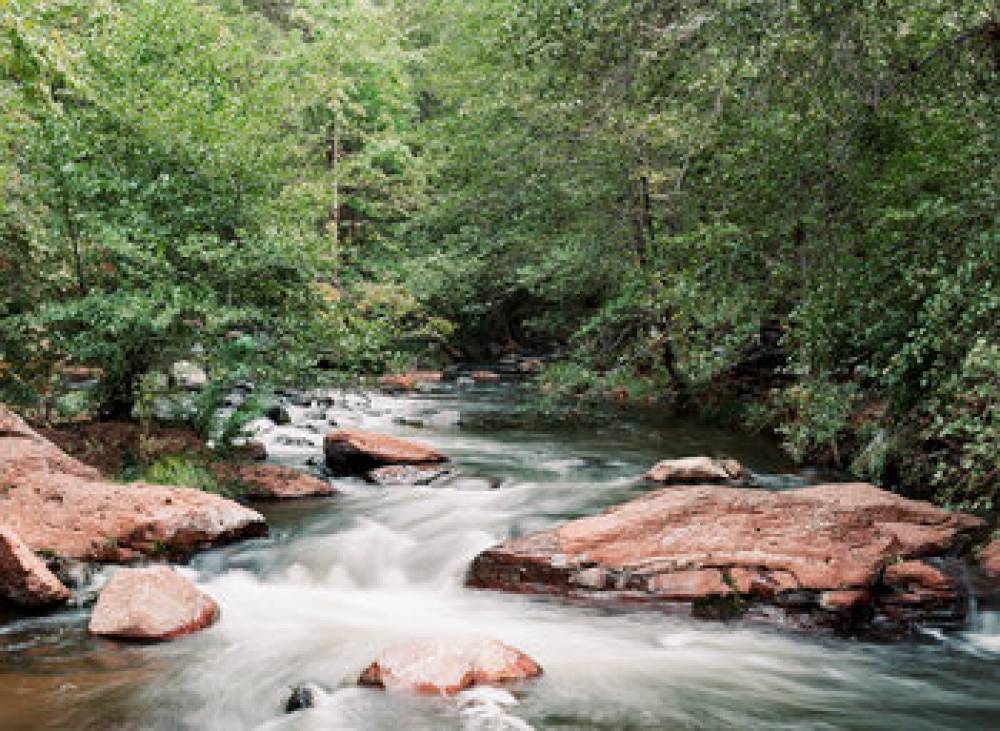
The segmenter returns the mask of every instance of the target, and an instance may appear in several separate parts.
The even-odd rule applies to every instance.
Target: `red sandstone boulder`
[[[358,684],[391,690],[433,695],[453,695],[472,686],[509,684],[539,676],[542,672],[541,667],[523,652],[491,639],[477,638],[460,638],[418,641],[393,648],[382,653],[360,676]]]
[[[962,513],[951,513],[922,502],[908,500],[864,483],[824,485],[780,492],[708,486],[675,487],[658,490],[595,516],[571,521],[558,528],[511,540],[481,553],[472,564],[468,579],[470,586],[594,598],[598,596],[662,603],[694,603],[693,608],[723,600],[771,617],[776,613],[786,619],[837,626],[887,618],[890,624],[905,625],[922,616],[935,620],[946,604],[952,618],[965,609],[947,576],[928,564],[896,560],[932,557],[962,550],[985,528],[982,520]]]
[[[332,496],[338,491],[327,482],[290,468],[274,465],[241,464],[235,468],[236,478],[244,485],[248,487],[247,497],[259,499],[291,499]]]
[[[470,373],[469,375],[474,381],[484,383],[495,383],[500,381],[501,379],[500,375],[494,372],[485,370],[478,370]]]
[[[416,442],[359,430],[337,430],[326,435],[324,442],[324,449],[327,466],[337,474],[362,474],[376,468],[387,465],[433,463],[447,462],[447,457],[429,446]]]
[[[980,568],[984,575],[993,579],[1000,579],[1000,540],[994,540],[982,549],[979,554],[978,559]]]
[[[71,457],[50,441],[29,427],[17,414],[0,403],[0,487],[14,484],[22,475],[33,472],[42,472],[71,475],[85,479],[101,479],[100,472],[96,469],[86,465]]]
[[[391,392],[396,391],[408,391],[416,389],[422,383],[434,383],[442,380],[443,374],[437,371],[411,371],[401,374],[395,374],[383,376],[378,379],[378,383],[381,389]]]
[[[24,476],[11,485],[0,500],[5,520],[34,551],[46,550],[68,558],[103,561],[130,561],[145,555],[183,555],[215,544],[246,537],[266,535],[266,520],[257,512],[224,498],[193,489],[140,483],[123,484],[84,480],[76,477],[35,472]]]
[[[416,465],[392,465],[368,471],[364,476],[367,481],[383,486],[426,486],[441,480],[453,474],[451,469],[437,465],[418,464]]]
[[[744,482],[750,477],[745,467],[735,460],[718,460],[702,456],[660,461],[644,475],[644,479],[668,484]]]
[[[160,566],[149,568],[119,570],[100,593],[88,628],[92,634],[131,640],[168,640],[197,631],[211,625],[218,618],[219,609],[216,602],[198,589],[194,584],[169,567]]]
[[[64,557],[84,560],[129,561],[145,555],[185,554],[214,544],[243,537],[264,535],[268,530],[263,515],[224,498],[192,489],[138,483],[122,484],[103,481],[98,471],[66,455],[58,447],[29,428],[19,417],[0,405],[0,516],[33,551],[49,551]]]
[[[45,563],[28,548],[15,532],[6,526],[0,525],[0,599],[5,599],[21,606],[33,608],[49,606],[66,601],[70,595],[69,591],[48,568]]]

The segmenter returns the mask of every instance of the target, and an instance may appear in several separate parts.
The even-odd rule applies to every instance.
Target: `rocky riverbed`
[[[1000,710],[988,690],[999,679],[994,548],[976,553],[985,531],[980,521],[889,495],[870,486],[826,483],[790,468],[770,443],[702,425],[622,417],[577,428],[518,425],[516,385],[483,377],[456,383],[421,377],[400,392],[290,394],[279,403],[288,419],[258,421],[253,434],[268,462],[244,462],[243,469],[282,468],[287,479],[313,480],[337,491],[335,496],[240,504],[172,488],[111,483],[8,414],[0,441],[10,485],[0,521],[7,524],[0,573],[49,594],[49,614],[10,616],[0,628],[0,718],[5,728],[57,728],[120,725],[148,728],[584,728],[741,727],[770,724],[900,728],[980,728]],[[39,567],[72,585],[51,552],[53,521],[74,537],[57,544],[67,557],[99,563],[102,577],[114,573],[115,562],[156,563],[197,550],[189,564],[154,576],[117,574],[101,613],[74,587],[75,607]],[[645,478],[678,473],[657,462],[698,455],[737,461],[681,465],[687,485],[662,485]],[[152,615],[129,608],[128,598],[144,591],[173,598]],[[175,637],[198,632],[162,645],[121,645],[131,635]],[[864,630],[898,638],[890,645],[843,640]],[[210,520],[192,518],[196,498]],[[172,539],[177,552],[153,549]]]

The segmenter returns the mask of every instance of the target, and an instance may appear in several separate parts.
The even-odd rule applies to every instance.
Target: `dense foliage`
[[[495,342],[569,342],[575,363],[551,374],[564,391],[612,391],[630,383],[638,394],[652,383],[692,404],[776,428],[791,452],[802,460],[824,461],[873,479],[983,511],[995,504],[1000,475],[998,436],[1000,285],[1000,190],[996,162],[1000,149],[1000,18],[989,1],[882,3],[642,2],[535,0],[525,3],[438,3],[424,84],[437,112],[423,130],[434,160],[433,203],[411,222],[418,260],[410,279],[433,306],[455,320],[469,340],[482,342],[485,327]],[[737,378],[776,332],[774,366],[749,385]],[[726,401],[741,396],[736,413]]]
[[[399,140],[400,125],[412,118],[397,51],[378,12],[327,2],[302,2],[291,14],[282,2],[251,12],[240,2],[61,0],[13,0],[0,6],[0,267],[5,285],[0,307],[0,359],[8,363],[2,385],[8,398],[31,401],[51,390],[65,363],[93,365],[104,370],[99,406],[108,415],[129,415],[141,377],[195,351],[218,372],[244,376],[252,364],[257,378],[292,375],[324,352],[348,367],[387,341],[350,307],[350,283],[359,277],[346,267],[366,241],[377,240],[382,222],[401,215],[413,177],[403,175],[409,153]]]
[[[560,350],[566,357],[546,375],[550,392],[583,396],[612,392],[692,408],[774,430],[797,459],[828,463],[916,495],[984,511],[995,508],[1000,475],[997,405],[1000,397],[1000,189],[996,161],[1000,155],[1000,15],[988,0],[856,2],[483,0],[367,3],[359,0],[135,0],[8,0],[0,5],[0,229],[0,348],[6,397],[39,398],[65,364],[90,364],[107,370],[102,406],[109,413],[130,409],[139,377],[199,348],[220,372],[290,375],[322,358],[342,369],[377,370],[430,351],[483,359],[516,347]]]

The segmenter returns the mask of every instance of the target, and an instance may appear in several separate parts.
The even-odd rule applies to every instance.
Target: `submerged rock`
[[[961,617],[965,605],[943,572],[914,560],[961,552],[986,526],[980,519],[896,496],[871,485],[854,483],[824,485],[780,492],[709,486],[675,487],[657,490],[599,515],[571,521],[556,529],[514,539],[480,553],[470,566],[469,586],[595,598],[601,596],[689,607],[695,615],[710,616],[727,607],[765,618],[778,616],[783,623],[853,629],[875,626],[898,631],[917,621]]]
[[[451,696],[473,686],[509,684],[539,676],[542,672],[541,667],[525,653],[492,639],[478,638],[452,638],[411,642],[385,651],[362,673],[358,681],[360,685],[421,694]]]
[[[324,692],[319,686],[312,684],[301,684],[293,687],[284,707],[285,713],[289,714],[315,707],[319,699]]]
[[[234,467],[236,479],[248,488],[247,497],[261,499],[290,499],[333,496],[338,491],[327,482],[294,469],[275,465],[241,464]]]
[[[660,461],[644,475],[644,479],[670,484],[744,482],[749,479],[749,474],[745,467],[736,460],[720,460],[701,456]]]
[[[429,446],[412,441],[359,430],[339,430],[327,434],[324,441],[324,452],[327,466],[336,474],[362,474],[382,466],[407,464],[438,463],[447,461],[447,457]]]
[[[451,469],[434,465],[418,464],[416,465],[392,465],[368,471],[364,476],[367,481],[384,486],[427,486],[446,478],[452,474]]]
[[[4,525],[0,525],[0,597],[23,607],[40,608],[62,603],[69,599],[71,593],[50,570],[42,560],[32,552],[14,531]]]
[[[474,382],[483,383],[495,383],[501,381],[501,376],[493,371],[483,370],[478,370],[470,373],[469,376]]]
[[[284,405],[278,404],[271,407],[266,411],[265,416],[275,424],[281,426],[290,424],[292,421],[291,416],[287,408]]]
[[[101,592],[93,612],[88,629],[92,634],[122,639],[163,641],[186,635],[210,626],[218,617],[219,607],[213,599],[201,591],[190,581],[168,566],[136,569],[122,569],[115,574]]]
[[[81,560],[130,561],[145,555],[187,554],[201,548],[238,538],[265,535],[268,529],[263,515],[227,499],[193,489],[140,483],[121,484],[104,481],[98,471],[72,458],[35,432],[11,412],[0,405],[0,516],[32,550]]]

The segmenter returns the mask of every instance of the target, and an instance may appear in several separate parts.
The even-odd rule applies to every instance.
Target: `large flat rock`
[[[823,485],[782,492],[710,486],[671,487],[660,489],[598,515],[571,521],[558,528],[511,540],[478,554],[469,571],[468,584],[478,587],[594,598],[608,597],[689,606],[697,613],[748,611],[801,623],[848,627],[867,625],[894,626],[927,619],[957,618],[965,609],[954,580],[926,561],[947,564],[947,556],[964,550],[986,525],[973,516],[945,511],[927,503],[905,499],[865,483]],[[889,565],[912,559],[907,572],[886,570]]]
[[[233,501],[193,489],[139,483],[121,484],[103,480],[98,471],[66,455],[55,445],[29,428],[19,417],[0,405],[0,518],[34,551],[87,560],[128,561],[144,556],[182,555],[211,545],[240,538],[267,534],[264,516]]]
[[[140,483],[120,484],[45,473],[31,473],[10,484],[0,501],[5,520],[33,550],[77,559],[103,561],[129,561],[143,556],[177,556],[236,539],[266,534],[266,522],[261,514],[230,500],[193,489]]]

